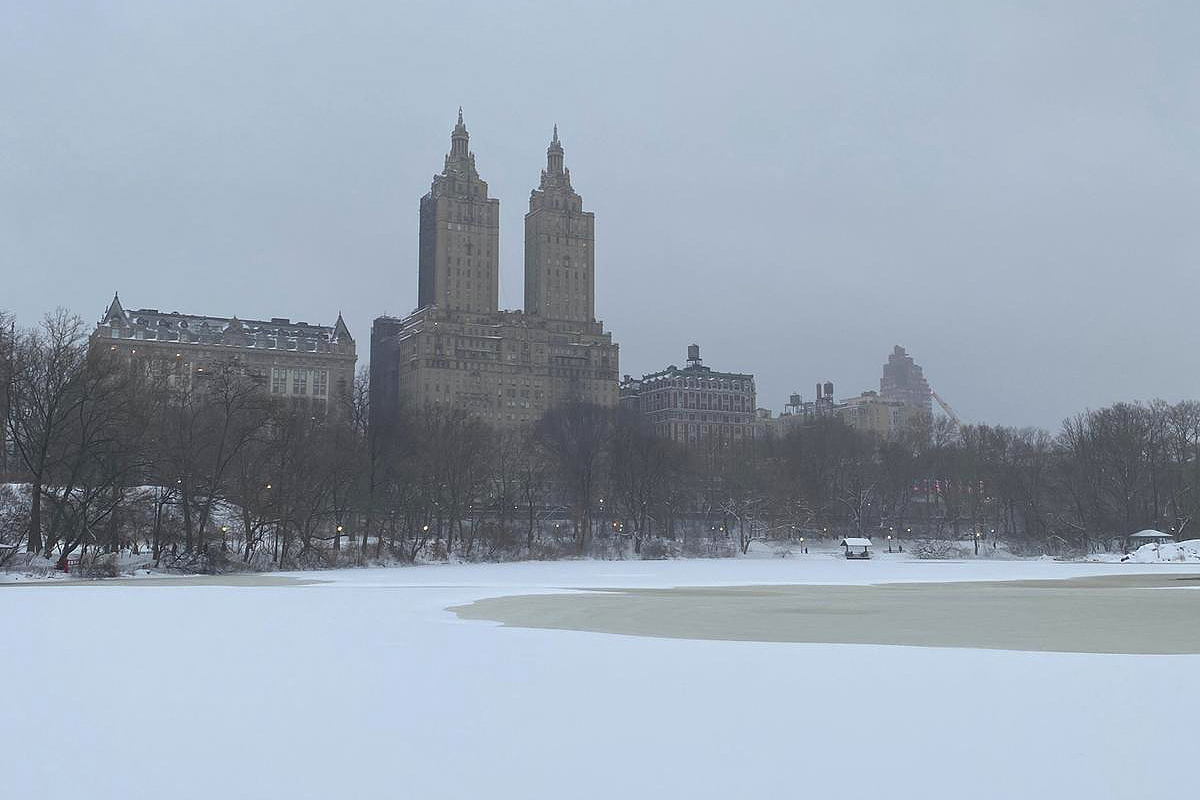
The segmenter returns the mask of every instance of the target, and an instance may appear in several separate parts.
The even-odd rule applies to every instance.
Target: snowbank
[[[1200,563],[1200,538],[1181,542],[1160,543],[1150,543],[1143,545],[1131,554],[1130,560],[1140,563],[1153,563],[1165,561],[1172,562]]]

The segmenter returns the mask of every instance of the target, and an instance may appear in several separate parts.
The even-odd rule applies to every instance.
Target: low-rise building
[[[344,413],[354,375],[356,356],[355,342],[340,314],[333,326],[314,325],[278,317],[265,321],[161,311],[147,308],[126,311],[116,295],[90,337],[93,346],[107,347],[147,373],[165,377],[169,385],[182,389],[190,388],[204,373],[219,364],[235,362],[270,395],[294,403],[304,402],[318,412]]]
[[[675,441],[693,443],[712,440],[737,441],[752,439],[756,434],[756,395],[754,375],[745,373],[718,372],[702,364],[698,345],[693,344],[688,347],[687,366],[682,369],[672,364],[663,370],[645,375],[638,380],[626,375],[620,386],[620,405],[647,418],[657,434]]]

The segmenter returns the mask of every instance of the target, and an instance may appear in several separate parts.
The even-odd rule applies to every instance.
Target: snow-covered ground
[[[526,563],[298,573],[326,584],[270,586],[52,585],[1,587],[0,704],[0,796],[16,798],[488,798],[973,797],[1137,798],[1189,796],[1194,782],[1187,747],[1200,714],[1195,678],[1200,656],[1124,656],[902,647],[677,640],[510,628],[459,619],[445,608],[489,596],[576,588],[1004,579],[1190,570],[1187,565],[1067,564],[1044,561],[912,562],[888,555],[867,563],[814,555],[782,559]]]

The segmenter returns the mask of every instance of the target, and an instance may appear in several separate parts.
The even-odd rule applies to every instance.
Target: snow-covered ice
[[[19,585],[0,588],[3,637],[0,752],[6,753],[2,796],[16,798],[487,798],[974,797],[1180,797],[1192,792],[1187,745],[1200,712],[1194,681],[1200,656],[1125,656],[903,647],[679,640],[512,628],[458,619],[445,608],[490,596],[581,588],[1051,578],[1157,570],[1188,571],[1188,565],[1069,564],[1041,561],[924,562],[883,557],[867,563],[805,556],[787,559],[518,563],[301,573],[295,577],[329,581],[310,585]],[[1137,742],[1172,742],[1149,759]]]

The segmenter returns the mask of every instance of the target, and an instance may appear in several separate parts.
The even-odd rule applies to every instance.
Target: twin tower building
[[[385,424],[403,409],[435,405],[466,409],[497,427],[508,428],[536,421],[546,410],[571,399],[612,406],[617,404],[618,346],[595,318],[594,214],[583,210],[582,197],[573,189],[556,127],[538,187],[532,191],[525,220],[525,276],[524,311],[499,310],[499,200],[488,196],[488,184],[479,176],[460,109],[442,172],[434,177],[430,191],[420,201],[418,309],[405,318],[381,316],[373,322],[371,348],[371,422]]]

